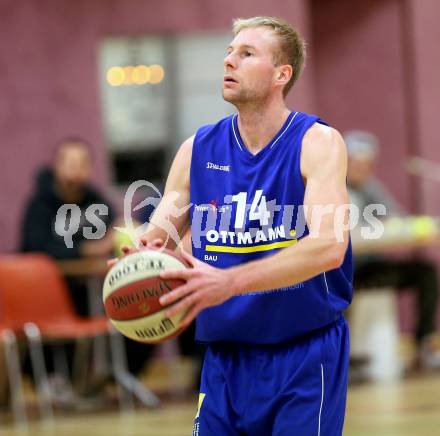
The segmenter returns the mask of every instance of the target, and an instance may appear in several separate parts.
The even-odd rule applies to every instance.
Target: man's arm
[[[348,233],[336,227],[335,211],[340,210],[340,220],[346,223],[348,219],[346,208],[348,201],[346,181],[347,158],[345,145],[341,136],[336,130],[316,124],[308,131],[303,140],[301,163],[301,171],[306,183],[304,206],[308,207],[307,222],[310,233],[296,244],[265,258],[227,269],[215,268],[186,255],[187,259],[195,268],[182,271],[163,272],[162,278],[183,278],[188,282],[161,298],[161,304],[166,305],[183,299],[167,312],[170,316],[182,309],[192,306],[182,324],[187,325],[204,308],[222,303],[232,296],[243,293],[255,292],[292,285],[311,278],[321,273],[339,267],[343,261],[348,243]],[[325,214],[319,220],[319,210],[329,209],[330,213]]]
[[[190,173],[192,151],[194,136],[183,142],[175,157],[168,175],[163,198],[156,208],[151,218],[146,233],[140,238],[144,245],[157,240],[168,241],[166,245],[168,249],[174,249],[179,241],[175,239],[182,238],[189,226]]]
[[[311,278],[323,272],[339,267],[343,261],[348,243],[348,232],[342,230],[340,226],[348,221],[346,205],[348,201],[346,182],[347,159],[345,145],[341,136],[336,130],[317,124],[312,127],[306,134],[303,140],[303,146],[301,160],[301,170],[306,183],[304,202],[304,210],[308,212],[306,217],[309,234],[296,244],[280,251],[274,255],[263,259],[232,268],[229,272],[234,280],[234,292],[252,292],[288,286]]]

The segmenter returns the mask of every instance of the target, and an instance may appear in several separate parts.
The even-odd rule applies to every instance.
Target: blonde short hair
[[[275,65],[288,64],[292,66],[293,72],[292,78],[285,86],[283,90],[284,97],[286,96],[302,72],[305,64],[306,54],[306,49],[305,42],[302,38],[297,30],[284,20],[276,17],[262,16],[247,18],[239,18],[233,20],[232,30],[235,37],[241,31],[245,29],[264,27],[270,28],[278,38],[279,42],[279,50],[274,55],[274,61]]]

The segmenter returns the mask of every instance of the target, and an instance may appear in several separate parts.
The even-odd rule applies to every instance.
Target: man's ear
[[[278,67],[277,81],[278,81],[283,85],[287,84],[290,80],[293,74],[293,69],[291,65],[282,65]]]

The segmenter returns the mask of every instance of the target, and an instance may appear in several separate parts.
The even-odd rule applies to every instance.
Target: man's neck
[[[283,102],[272,103],[268,102],[258,104],[246,105],[239,106],[238,125],[241,137],[247,149],[254,155],[263,149],[274,137],[286,121],[290,113],[290,112]]]

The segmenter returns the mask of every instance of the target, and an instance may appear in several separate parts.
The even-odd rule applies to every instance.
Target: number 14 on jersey
[[[256,190],[249,212],[249,220],[258,220],[260,225],[261,226],[268,225],[270,216],[270,212],[267,208],[266,198],[263,194],[263,190]],[[237,208],[234,227],[237,228],[243,228],[245,223],[246,214],[247,198],[247,192],[240,192],[232,197],[232,201],[237,203]]]

